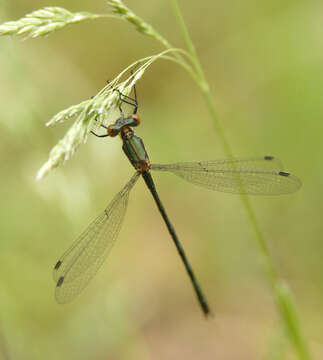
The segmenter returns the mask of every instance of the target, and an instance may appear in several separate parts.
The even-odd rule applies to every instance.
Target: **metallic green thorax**
[[[134,134],[133,130],[127,128],[127,131],[123,131],[122,134],[123,145],[122,147],[124,152],[133,166],[141,172],[149,170],[150,164],[149,158],[144,146],[142,139]]]
[[[136,136],[132,128],[138,126],[140,123],[139,115],[133,114],[128,117],[122,117],[117,120],[114,124],[108,127],[108,134],[113,137],[120,134],[123,142],[123,146],[122,147],[124,152],[133,166],[141,173],[149,171],[150,167],[150,161],[143,142],[142,139]]]

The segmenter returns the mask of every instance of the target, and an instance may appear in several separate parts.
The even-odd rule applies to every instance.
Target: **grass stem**
[[[286,284],[280,281],[258,221],[249,199],[247,195],[241,195],[242,202],[245,208],[251,225],[255,234],[255,238],[258,250],[263,262],[269,283],[275,298],[278,309],[290,340],[299,356],[300,360],[311,360],[307,343],[304,337],[298,320],[298,316],[289,290]],[[217,115],[216,108],[211,91],[200,62],[194,45],[192,41],[185,23],[177,0],[172,0],[174,11],[183,34],[187,48],[192,57],[192,59],[197,75],[196,80],[206,102],[217,133],[222,142],[224,150],[226,156],[233,157],[233,152],[225,134],[224,129]]]

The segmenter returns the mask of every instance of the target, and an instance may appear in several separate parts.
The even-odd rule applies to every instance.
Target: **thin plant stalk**
[[[298,321],[298,317],[295,308],[290,292],[286,284],[280,281],[262,232],[258,220],[247,195],[241,195],[242,201],[248,215],[250,223],[254,231],[257,245],[261,257],[263,261],[268,279],[274,294],[279,311],[288,335],[298,354],[300,360],[310,360],[311,358],[306,340],[303,335]],[[172,0],[177,19],[183,33],[185,42],[193,61],[197,76],[197,84],[200,88],[206,102],[216,130],[220,139],[221,139],[226,156],[233,157],[233,152],[224,132],[222,125],[217,115],[216,109],[212,94],[209,85],[205,76],[194,45],[189,34],[178,4],[178,0]]]

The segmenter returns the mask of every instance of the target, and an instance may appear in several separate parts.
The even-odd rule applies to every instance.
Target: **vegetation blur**
[[[208,321],[203,317],[182,264],[151,196],[140,179],[130,196],[128,210],[117,242],[100,271],[83,293],[72,304],[60,305],[55,302],[52,269],[59,256],[108,204],[134,172],[122,151],[120,139],[90,137],[71,159],[41,181],[35,181],[36,172],[47,159],[49,152],[72,124],[67,122],[46,129],[45,124],[56,112],[93,96],[130,63],[164,50],[158,42],[135,31],[129,23],[115,19],[101,18],[69,26],[45,38],[22,41],[18,38],[0,37],[1,167],[0,254],[0,359],[205,359],[273,360],[301,358],[286,338],[254,239],[254,234],[239,196],[214,192],[193,186],[169,174],[153,173],[159,193],[213,310],[214,318]],[[303,187],[295,194],[277,197],[249,197],[279,276],[286,281],[292,291],[300,326],[310,348],[310,359],[323,359],[323,284],[322,199],[323,191],[322,140],[323,126],[322,19],[323,3],[298,1],[186,1],[180,3],[188,27],[214,95],[218,115],[236,157],[272,155],[282,159],[286,170],[302,179]],[[153,64],[137,84],[141,123],[136,132],[144,141],[152,162],[159,163],[220,159],[226,157],[202,96],[196,85],[183,69],[171,62],[160,60]],[[128,0],[125,4],[160,31],[174,46],[185,47],[170,1],[142,1]],[[109,9],[104,1],[58,0],[51,4],[38,0],[7,2],[0,4],[1,23],[16,19],[45,6],[60,6],[74,12],[108,13]]]

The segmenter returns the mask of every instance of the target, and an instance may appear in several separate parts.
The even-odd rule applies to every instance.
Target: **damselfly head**
[[[118,128],[114,125],[109,125],[107,129],[108,134],[110,137],[114,137],[118,135],[120,131],[121,128]]]
[[[140,123],[141,122],[139,116],[136,114],[132,114],[131,116],[132,118],[135,122],[132,124],[128,124],[131,126],[138,126]]]

